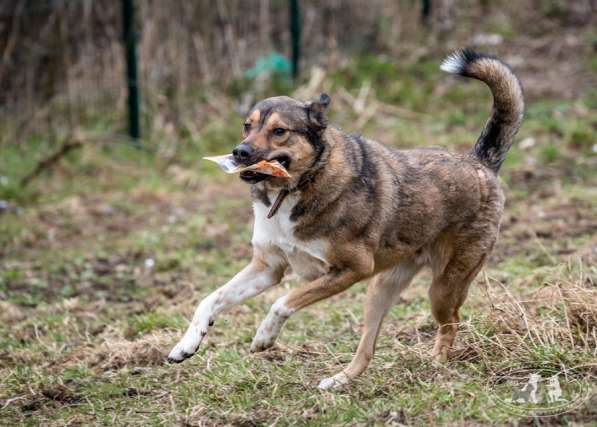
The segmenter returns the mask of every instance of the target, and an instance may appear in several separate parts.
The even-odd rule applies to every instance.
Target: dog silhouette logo
[[[556,403],[562,401],[566,402],[567,400],[563,396],[558,377],[558,375],[555,375],[549,378],[549,382],[547,387],[548,391],[547,394],[547,398],[550,403]]]
[[[539,396],[539,381],[541,380],[541,376],[532,372],[529,377],[528,381],[522,389],[515,393],[512,400],[518,403],[528,403],[528,402],[536,404],[541,400]]]
[[[492,388],[492,400],[509,413],[525,416],[542,417],[552,416],[572,411],[582,405],[589,400],[591,388],[591,377],[590,372],[596,367],[592,366],[580,366],[571,369],[545,365],[544,366],[512,369],[508,368],[498,371],[488,385]]]

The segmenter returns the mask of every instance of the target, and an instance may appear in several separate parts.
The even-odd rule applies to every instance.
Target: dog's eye
[[[272,131],[274,135],[279,136],[280,136],[286,133],[286,129],[280,128],[276,128]]]
[[[250,123],[246,123],[243,125],[243,129],[244,133],[249,133],[251,129],[251,125]]]

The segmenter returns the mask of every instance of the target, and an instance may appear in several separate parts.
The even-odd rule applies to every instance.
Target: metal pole
[[[300,40],[301,32],[300,17],[299,0],[290,0],[290,26],[292,42],[292,72],[293,80],[297,78],[299,73],[300,47]]]
[[[125,46],[126,74],[128,93],[128,114],[129,134],[132,139],[137,140],[140,138],[140,121],[139,117],[140,113],[139,102],[138,74],[136,45],[137,41],[137,35],[135,29],[135,19],[134,15],[135,9],[134,4],[134,0],[122,0],[123,14],[123,37]]]
[[[429,23],[431,13],[431,9],[432,5],[431,4],[432,0],[422,0],[421,5],[421,20],[424,25],[428,27]]]

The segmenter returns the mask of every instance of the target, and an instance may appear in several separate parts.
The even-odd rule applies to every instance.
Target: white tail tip
[[[466,58],[462,54],[462,52],[454,52],[443,60],[440,66],[440,69],[446,72],[454,74],[458,74],[462,72],[466,66],[467,62]]]

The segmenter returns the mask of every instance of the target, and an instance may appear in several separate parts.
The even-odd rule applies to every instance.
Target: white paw
[[[321,381],[318,386],[319,390],[323,390],[338,389],[345,385],[349,383],[350,379],[348,377],[343,371],[331,377],[326,378]]]
[[[168,359],[169,363],[179,363],[196,353],[203,338],[207,332],[205,331],[200,331],[195,328],[189,328],[179,343],[173,348],[169,354]]]
[[[285,296],[278,299],[273,305],[265,319],[261,323],[252,342],[250,349],[251,352],[257,352],[265,350],[273,346],[285,322],[293,312],[292,310],[285,306]]]
[[[263,351],[273,346],[277,338],[281,328],[283,322],[279,322],[279,325],[271,322],[268,322],[268,318],[266,318],[259,327],[257,332],[251,344],[250,351],[253,352],[258,352]]]

